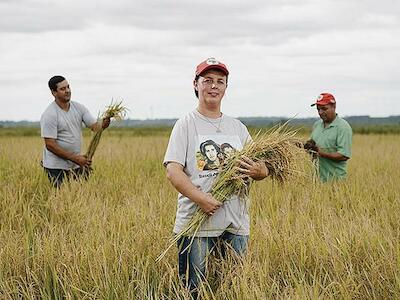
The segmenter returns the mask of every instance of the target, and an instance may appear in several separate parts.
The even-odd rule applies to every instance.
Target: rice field
[[[105,132],[94,156],[94,175],[86,182],[74,182],[65,185],[58,191],[52,190],[39,164],[43,142],[36,136],[0,136],[0,299],[190,299],[177,278],[177,250],[169,251],[161,262],[155,263],[156,258],[168,246],[175,217],[176,203],[176,192],[166,180],[162,161],[168,138],[165,134],[140,136],[117,130]],[[356,134],[353,140],[353,156],[349,164],[350,177],[346,182],[334,184],[313,184],[311,177],[301,178],[281,185],[268,179],[254,184],[251,193],[252,230],[248,254],[242,263],[233,265],[230,261],[213,260],[207,282],[202,289],[202,299],[400,299],[400,135]],[[91,139],[85,136],[86,146]]]

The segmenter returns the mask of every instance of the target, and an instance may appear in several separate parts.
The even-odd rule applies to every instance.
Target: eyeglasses
[[[225,89],[227,85],[226,82],[221,79],[220,81],[219,79],[215,82],[210,78],[206,78],[200,77],[203,78],[202,83],[205,87],[210,87],[214,86],[220,89]]]

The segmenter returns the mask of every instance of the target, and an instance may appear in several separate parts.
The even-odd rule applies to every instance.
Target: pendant
[[[216,130],[217,133],[221,133],[221,130],[219,129]]]

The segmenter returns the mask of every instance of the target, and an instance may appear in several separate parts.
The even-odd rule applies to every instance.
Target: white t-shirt
[[[68,111],[62,110],[54,100],[42,114],[40,122],[41,128],[41,137],[55,139],[57,144],[64,149],[70,152],[77,154],[81,154],[82,132],[82,122],[88,127],[94,124],[96,120],[83,105],[76,102],[70,101],[70,107]],[[62,158],[49,151],[45,147],[43,153],[43,166],[52,169],[62,169],[67,170],[76,168],[80,166],[70,161]]]
[[[225,115],[217,119],[208,119],[195,110],[176,122],[172,131],[164,160],[164,166],[171,162],[175,162],[180,164],[184,167],[184,171],[194,185],[204,192],[210,192],[212,184],[219,172],[218,167],[223,161],[224,157],[228,156],[230,151],[241,150],[245,144],[250,138],[247,128],[238,120]],[[217,210],[213,216],[209,217],[200,229],[196,236],[203,237],[207,236],[211,237],[220,236],[225,230],[238,235],[249,235],[249,227],[248,200],[240,200],[235,194],[231,199],[224,202],[222,206]],[[174,229],[175,234],[181,232],[187,223],[192,217],[198,205],[185,196],[179,193],[178,198],[178,204]]]

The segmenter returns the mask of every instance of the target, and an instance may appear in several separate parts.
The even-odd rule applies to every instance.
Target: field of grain
[[[177,278],[177,252],[174,248],[159,264],[154,261],[168,244],[175,216],[176,204],[176,192],[166,180],[162,160],[168,139],[165,134],[137,136],[126,131],[105,133],[94,158],[95,172],[89,181],[66,184],[58,191],[51,189],[39,164],[43,143],[38,136],[0,136],[0,299],[189,299]],[[353,140],[353,156],[349,164],[350,179],[340,184],[314,184],[306,178],[280,185],[267,179],[254,185],[251,194],[252,229],[248,254],[242,264],[232,267],[229,262],[213,261],[208,284],[204,286],[203,299],[374,299],[400,299],[400,135],[355,135]]]

